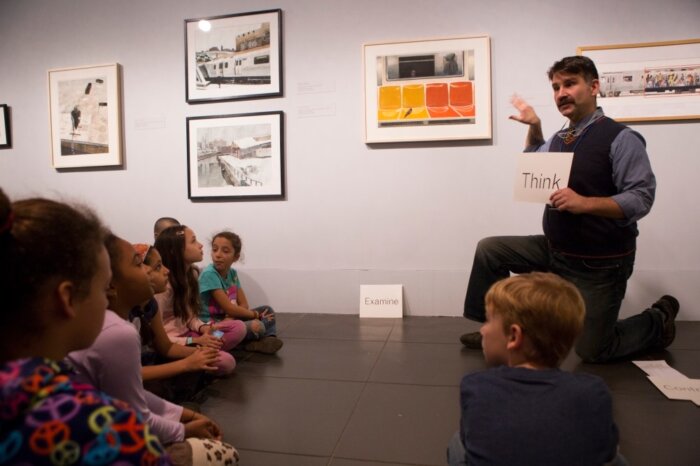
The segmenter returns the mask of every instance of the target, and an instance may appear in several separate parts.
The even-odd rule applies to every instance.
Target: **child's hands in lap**
[[[193,339],[197,344],[207,348],[211,348],[217,350],[218,350],[222,347],[223,343],[221,339],[214,336],[208,333],[206,333],[195,339]]]
[[[218,352],[216,349],[205,347],[198,347],[195,351],[186,358],[185,357],[185,362],[189,371],[197,371],[201,370],[210,371],[215,371],[218,369],[215,365],[218,359]]]

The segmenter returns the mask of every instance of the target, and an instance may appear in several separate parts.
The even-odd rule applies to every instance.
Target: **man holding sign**
[[[648,213],[653,203],[656,183],[642,137],[636,132],[604,115],[596,100],[600,85],[595,64],[585,56],[572,56],[554,63],[548,73],[558,111],[569,120],[568,127],[544,141],[540,119],[531,106],[517,96],[511,100],[519,113],[509,118],[529,126],[525,152],[573,152],[573,158],[568,185],[553,191],[543,213],[543,235],[493,237],[482,239],[477,246],[465,302],[464,316],[472,320],[485,321],[484,295],[493,283],[514,273],[549,270],[574,283],[584,297],[586,312],[583,334],[576,345],[576,352],[584,361],[599,362],[626,357],[647,349],[668,347],[675,337],[675,318],[679,309],[678,301],[667,294],[639,315],[618,321],[619,310],[634,263],[638,220]],[[469,348],[481,348],[481,335],[476,332],[463,335],[460,341]]]

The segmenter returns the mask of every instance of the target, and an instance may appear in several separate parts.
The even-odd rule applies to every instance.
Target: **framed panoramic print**
[[[590,57],[595,62],[600,78],[600,90],[598,102],[608,116],[623,122],[700,119],[700,39],[672,41],[594,46],[580,46],[576,53]]]
[[[490,45],[489,36],[476,37],[462,37],[367,44],[363,46],[365,94],[365,143],[375,143],[483,139],[491,139],[491,90]]]
[[[188,198],[195,200],[284,200],[285,192],[283,119],[283,112],[270,112],[215,116],[187,117],[187,146]]]
[[[118,64],[90,66],[49,70],[49,105],[51,140],[53,167],[58,168],[72,168],[122,165],[122,151],[120,81],[120,68]]]
[[[0,149],[6,149],[11,148],[11,135],[10,118],[9,107],[5,104],[0,104]]]
[[[188,103],[196,103],[282,96],[282,18],[280,9],[185,20],[186,76],[186,99]]]

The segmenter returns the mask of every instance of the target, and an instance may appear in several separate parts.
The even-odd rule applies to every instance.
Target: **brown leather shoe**
[[[275,336],[267,336],[269,337],[264,337],[259,340],[251,342],[245,345],[245,351],[257,352],[265,354],[273,354],[277,352],[283,345],[283,341]]]
[[[480,332],[472,332],[470,333],[463,334],[460,338],[461,343],[467,348],[472,349],[476,349],[478,350],[482,349],[482,337]]]

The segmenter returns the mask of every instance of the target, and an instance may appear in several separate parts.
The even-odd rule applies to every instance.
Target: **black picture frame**
[[[279,97],[283,95],[283,64],[282,9],[273,9],[252,12],[190,19],[185,19],[185,51],[186,101],[190,104]]]
[[[284,123],[284,113],[280,111],[210,116],[186,117],[187,151],[187,170],[188,198],[194,201],[210,201],[285,200]]]
[[[9,108],[7,104],[0,104],[0,149],[10,149],[12,146],[11,130],[10,119],[10,112]]]

